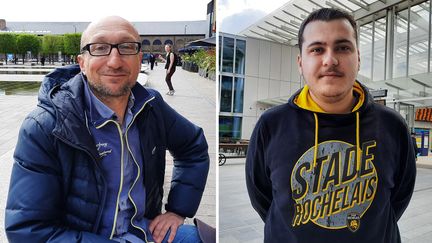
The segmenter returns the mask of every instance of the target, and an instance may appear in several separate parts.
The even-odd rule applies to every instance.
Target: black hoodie
[[[271,109],[264,113],[259,120],[251,137],[246,163],[246,180],[249,195],[253,206],[265,223],[265,242],[314,243],[318,242],[383,243],[392,243],[401,242],[397,222],[406,208],[413,193],[416,171],[414,154],[410,136],[405,122],[398,113],[382,105],[375,103],[365,87],[356,82],[354,89],[359,101],[350,114],[331,114],[318,111],[307,97],[307,86],[292,96],[288,103]]]

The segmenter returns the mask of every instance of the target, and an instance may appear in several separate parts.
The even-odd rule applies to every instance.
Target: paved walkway
[[[210,171],[207,184],[201,204],[196,216],[214,227],[216,224],[216,168],[215,162],[216,140],[216,108],[215,101],[216,89],[215,82],[203,78],[194,73],[187,72],[179,68],[173,76],[173,84],[176,90],[176,94],[174,97],[163,95],[166,101],[180,113],[204,129],[209,146],[209,152],[211,160]],[[36,95],[30,96],[10,96],[0,95],[0,196],[0,243],[7,242],[4,230],[4,212],[9,184],[9,180],[13,161],[12,157],[20,125],[25,116],[34,108],[37,103],[37,99]],[[149,75],[147,86],[154,88],[165,94],[167,90],[164,80],[164,72],[163,68],[160,64],[152,71],[148,71]],[[167,170],[166,183],[165,187],[167,193],[169,186],[171,171],[167,165]],[[168,163],[172,163],[172,159],[167,152]]]
[[[228,243],[236,243],[245,242],[254,243],[263,242],[263,230],[264,224],[252,207],[250,203],[246,188],[244,167],[245,165],[245,159],[228,159],[225,165],[219,167],[219,242]],[[406,211],[398,223],[402,238],[402,243],[426,243],[431,242],[432,236],[432,211],[430,210],[432,199],[432,169],[422,168],[424,165],[418,164],[416,183],[413,197]],[[427,164],[432,165],[432,156],[421,158],[423,164]]]
[[[209,147],[209,155],[211,159],[210,170],[204,195],[200,206],[197,213],[196,217],[213,226],[216,226],[216,147],[216,87],[215,82],[201,77],[196,73],[187,72],[178,67],[172,78],[173,87],[176,91],[174,96],[164,95],[168,90],[165,80],[165,71],[162,64],[157,65],[159,66],[155,66],[153,71],[148,70],[149,76],[147,86],[158,90],[163,96],[166,102],[179,112],[197,125],[203,128],[206,136]],[[171,172],[167,167],[167,173],[165,179],[166,182],[170,182]],[[167,183],[164,191],[168,191],[169,187]],[[172,160],[168,154],[170,164]]]

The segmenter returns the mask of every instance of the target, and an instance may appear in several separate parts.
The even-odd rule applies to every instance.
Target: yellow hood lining
[[[305,85],[299,94],[299,95],[294,98],[294,103],[301,108],[314,112],[322,113],[326,113],[312,98],[309,92],[309,88],[308,85]],[[364,91],[358,82],[356,81],[353,86],[353,92],[357,93],[359,97],[357,102],[351,112],[354,112],[360,109],[360,108],[363,104],[365,99],[365,95]]]

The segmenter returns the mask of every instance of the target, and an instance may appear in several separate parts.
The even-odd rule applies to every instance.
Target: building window
[[[153,45],[162,45],[162,42],[158,39],[157,39],[153,41]]]
[[[219,71],[221,70],[222,64],[222,49],[224,49],[220,47],[222,47],[222,38],[220,35],[219,42],[219,47],[216,49],[219,49],[219,54],[218,58],[219,64],[218,62]]]
[[[219,77],[219,88],[220,120],[220,137],[225,138],[240,139],[241,137],[242,118],[243,114],[245,69],[245,60],[246,42],[244,39],[231,35],[227,36],[221,33],[219,40],[219,58],[220,62],[219,68],[220,72]]]
[[[234,88],[234,107],[233,112],[236,113],[242,113],[243,111],[243,104],[244,78],[235,77]]]
[[[234,39],[232,38],[226,37],[222,37],[224,38],[223,42],[223,53],[222,68],[222,72],[234,73],[233,72],[233,68],[234,48]]]
[[[220,116],[219,119],[219,132],[220,140],[225,140],[222,138],[235,139],[241,139],[241,133],[242,119],[241,117],[229,116]]]
[[[223,112],[232,112],[231,108],[232,102],[232,88],[233,84],[232,79],[234,78],[227,76],[222,76],[221,81],[221,86],[220,107],[220,111]]]
[[[383,80],[385,79],[385,66],[386,54],[385,56],[386,50],[386,19],[385,17],[375,21],[374,26],[374,39],[373,62],[373,77],[372,77],[374,81]]]
[[[394,44],[393,67],[393,78],[402,77],[406,76],[407,72],[407,47],[408,27],[408,23],[407,18],[408,14],[408,10],[404,10],[396,13],[395,25],[394,32]]]
[[[143,50],[148,52],[149,51],[151,50],[150,47],[151,44],[149,40],[145,39],[142,41],[142,48]]]
[[[170,39],[166,39],[168,40],[165,40],[164,45],[171,44],[169,45],[173,45],[173,43]]]
[[[429,30],[430,23],[429,22],[429,18],[430,14],[429,9],[430,2],[425,2],[418,5],[411,7],[410,12],[410,32],[409,55],[409,75],[424,73],[428,72],[428,52]]]
[[[372,77],[372,23],[371,23],[361,26],[360,27],[360,32],[359,36],[360,36],[359,42],[360,50],[360,61],[361,59],[360,67],[359,76],[362,76],[361,80],[366,81],[370,81]]]
[[[236,40],[236,48],[235,69],[235,73],[244,75],[245,70],[245,63],[246,41],[242,40]]]

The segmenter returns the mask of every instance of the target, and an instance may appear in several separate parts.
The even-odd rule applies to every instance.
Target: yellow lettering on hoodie
[[[365,93],[359,83],[355,82],[353,89],[358,99],[352,110],[356,114],[355,135],[356,145],[337,140],[318,141],[319,128],[319,113],[325,113],[310,96],[307,84],[293,101],[296,105],[314,114],[315,124],[314,146],[308,149],[298,160],[295,164],[291,174],[291,184],[292,198],[295,202],[294,207],[295,209],[292,226],[297,227],[311,222],[326,229],[341,229],[349,227],[347,222],[354,219],[359,223],[362,217],[374,200],[378,184],[378,175],[374,165],[376,141],[367,141],[360,144],[360,110],[365,100]]]

